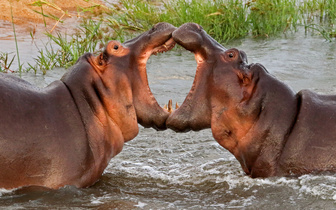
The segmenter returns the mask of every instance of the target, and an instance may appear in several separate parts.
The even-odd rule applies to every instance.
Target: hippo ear
[[[238,71],[236,72],[241,88],[242,98],[241,102],[246,101],[248,101],[251,97],[252,96],[255,84],[253,76],[253,73],[250,71],[246,72]]]
[[[250,84],[252,80],[252,74],[251,72],[247,72],[237,71],[236,73],[240,83],[242,86],[246,86]]]
[[[93,64],[95,68],[93,69],[97,70],[101,71],[101,72],[105,70],[105,67],[104,69],[106,62],[107,59],[105,53],[102,53],[99,55],[94,59],[93,58],[93,63],[91,63],[92,66]]]

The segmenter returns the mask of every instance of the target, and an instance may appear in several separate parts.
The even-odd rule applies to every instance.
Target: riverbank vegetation
[[[335,41],[336,33],[336,0],[240,0],[177,0],[157,1],[135,0],[122,0],[117,3],[106,3],[107,7],[105,13],[98,16],[90,16],[82,21],[76,33],[70,35],[62,34],[55,32],[46,32],[49,41],[43,49],[39,49],[39,54],[34,64],[28,64],[27,71],[32,70],[35,72],[40,71],[44,73],[48,70],[57,67],[70,67],[75,63],[79,56],[86,52],[96,52],[102,49],[108,40],[116,39],[122,42],[129,38],[149,29],[155,24],[159,22],[168,22],[176,26],[179,26],[187,22],[194,22],[199,24],[214,38],[221,43],[226,43],[232,40],[247,37],[261,37],[266,38],[279,36],[285,33],[296,33],[299,28],[303,28],[305,33],[312,33],[323,37],[328,41]],[[4,59],[6,59],[6,68],[2,67],[0,70],[8,68],[10,58],[2,53],[0,60],[0,65],[4,66]],[[44,8],[40,5],[41,10]]]

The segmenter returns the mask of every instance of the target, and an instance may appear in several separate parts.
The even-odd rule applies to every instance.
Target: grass
[[[304,1],[298,0],[210,0],[206,1],[200,0],[178,0],[164,1],[158,4],[151,3],[144,0],[122,0],[115,8],[113,15],[108,20],[115,23],[115,26],[121,25],[123,29],[123,34],[127,34],[127,29],[132,28],[133,30],[144,31],[148,30],[151,26],[158,22],[168,22],[176,26],[179,26],[187,22],[194,22],[200,24],[210,35],[221,43],[225,43],[231,40],[248,36],[257,37],[266,37],[277,36],[288,31],[296,32],[298,27],[305,27],[307,31],[312,31],[317,32],[330,41],[335,37],[336,4],[336,0],[308,0]]]
[[[0,72],[2,72],[6,73],[10,71],[10,72],[14,72],[11,70],[11,66],[15,58],[15,55],[10,61],[9,54],[7,53],[0,53]]]
[[[165,9],[163,13],[160,16],[160,21],[169,22],[177,26],[187,22],[194,22],[199,24],[214,38],[220,42],[226,42],[230,40],[243,37],[247,35],[249,31],[249,24],[246,20],[248,11],[246,6],[240,0],[214,1],[193,0],[189,3],[183,0],[179,0],[175,1],[170,1],[164,5]]]
[[[299,27],[303,27],[306,33],[312,33],[322,35],[326,40],[333,41],[336,37],[336,0],[219,0],[172,0],[158,1],[136,0],[122,0],[117,3],[110,4],[105,15],[89,19],[83,19],[82,24],[78,27],[78,31],[72,35],[47,32],[49,40],[45,47],[39,50],[39,54],[34,64],[27,64],[30,66],[25,70],[41,71],[45,74],[48,70],[58,67],[63,67],[67,68],[73,65],[80,56],[86,52],[98,52],[110,40],[114,39],[124,42],[125,40],[149,29],[158,22],[168,22],[176,26],[179,26],[187,22],[194,22],[200,24],[213,38],[222,43],[226,43],[234,39],[249,37],[275,37],[280,35],[289,31],[296,32]],[[48,4],[48,0],[41,0],[34,3],[41,8],[41,15],[45,18],[54,18],[43,13],[42,6]],[[15,29],[13,23],[13,30],[15,35]]]
[[[16,51],[17,61],[18,59],[19,73],[21,77],[22,67],[22,66],[20,62],[19,52],[17,40],[15,29],[14,19],[13,14],[12,5],[10,1],[11,18],[12,25],[13,29],[14,38],[15,38]],[[8,55],[7,53],[6,56],[5,62],[6,62]],[[12,60],[9,66],[12,64],[13,60]]]
[[[310,1],[305,1],[301,3],[300,7],[300,11],[302,23],[306,30],[306,34],[310,30],[316,31],[320,33],[324,38],[330,41],[334,38],[336,38],[336,0],[314,0]]]
[[[280,32],[284,32],[289,29],[296,30],[297,25],[299,18],[299,16],[297,12],[296,1],[288,0],[261,0],[257,1],[253,1],[249,2],[248,6],[250,10],[248,17],[248,21],[250,22],[251,30],[252,35],[257,37],[258,36],[266,36],[266,37],[270,36],[275,35]]]
[[[35,65],[29,64],[27,71],[33,70],[35,73],[40,69],[44,75],[47,71],[56,67],[62,67],[67,68],[73,66],[80,56],[87,52],[94,52],[98,49],[98,45],[102,38],[102,32],[97,31],[99,30],[102,22],[96,22],[92,20],[87,20],[83,22],[76,33],[72,35],[62,35],[61,33],[57,33],[54,35],[50,33],[46,33],[49,39],[49,43],[43,48],[38,50],[39,54],[37,58],[35,58]]]
[[[30,3],[31,6],[35,6],[40,8],[41,12],[37,10],[33,9],[32,10],[37,13],[41,15],[43,19],[44,24],[45,28],[47,26],[46,22],[46,18],[53,19],[57,21],[58,22],[56,23],[61,22],[62,17],[67,13],[64,11],[59,7],[55,4],[46,0],[40,0]],[[43,8],[43,6],[47,6],[54,9],[59,11],[63,13],[61,17],[59,18],[51,14],[45,14]]]

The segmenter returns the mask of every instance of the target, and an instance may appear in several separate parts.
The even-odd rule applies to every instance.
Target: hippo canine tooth
[[[170,114],[173,110],[172,105],[172,99],[170,99],[168,103],[168,111]]]
[[[168,105],[166,104],[162,107],[170,113],[172,113],[174,110],[172,104],[172,100],[171,98],[168,102]],[[178,103],[176,101],[175,108],[176,109],[180,108],[179,107]]]

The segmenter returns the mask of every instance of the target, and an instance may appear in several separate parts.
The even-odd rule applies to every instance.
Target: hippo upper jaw
[[[206,33],[200,25],[193,23],[186,23],[181,26],[173,32],[173,38],[175,42],[183,47],[187,50],[195,54],[195,58],[198,63],[206,61],[209,62],[214,62],[215,57],[213,56],[226,50],[225,48],[209,35]]]

